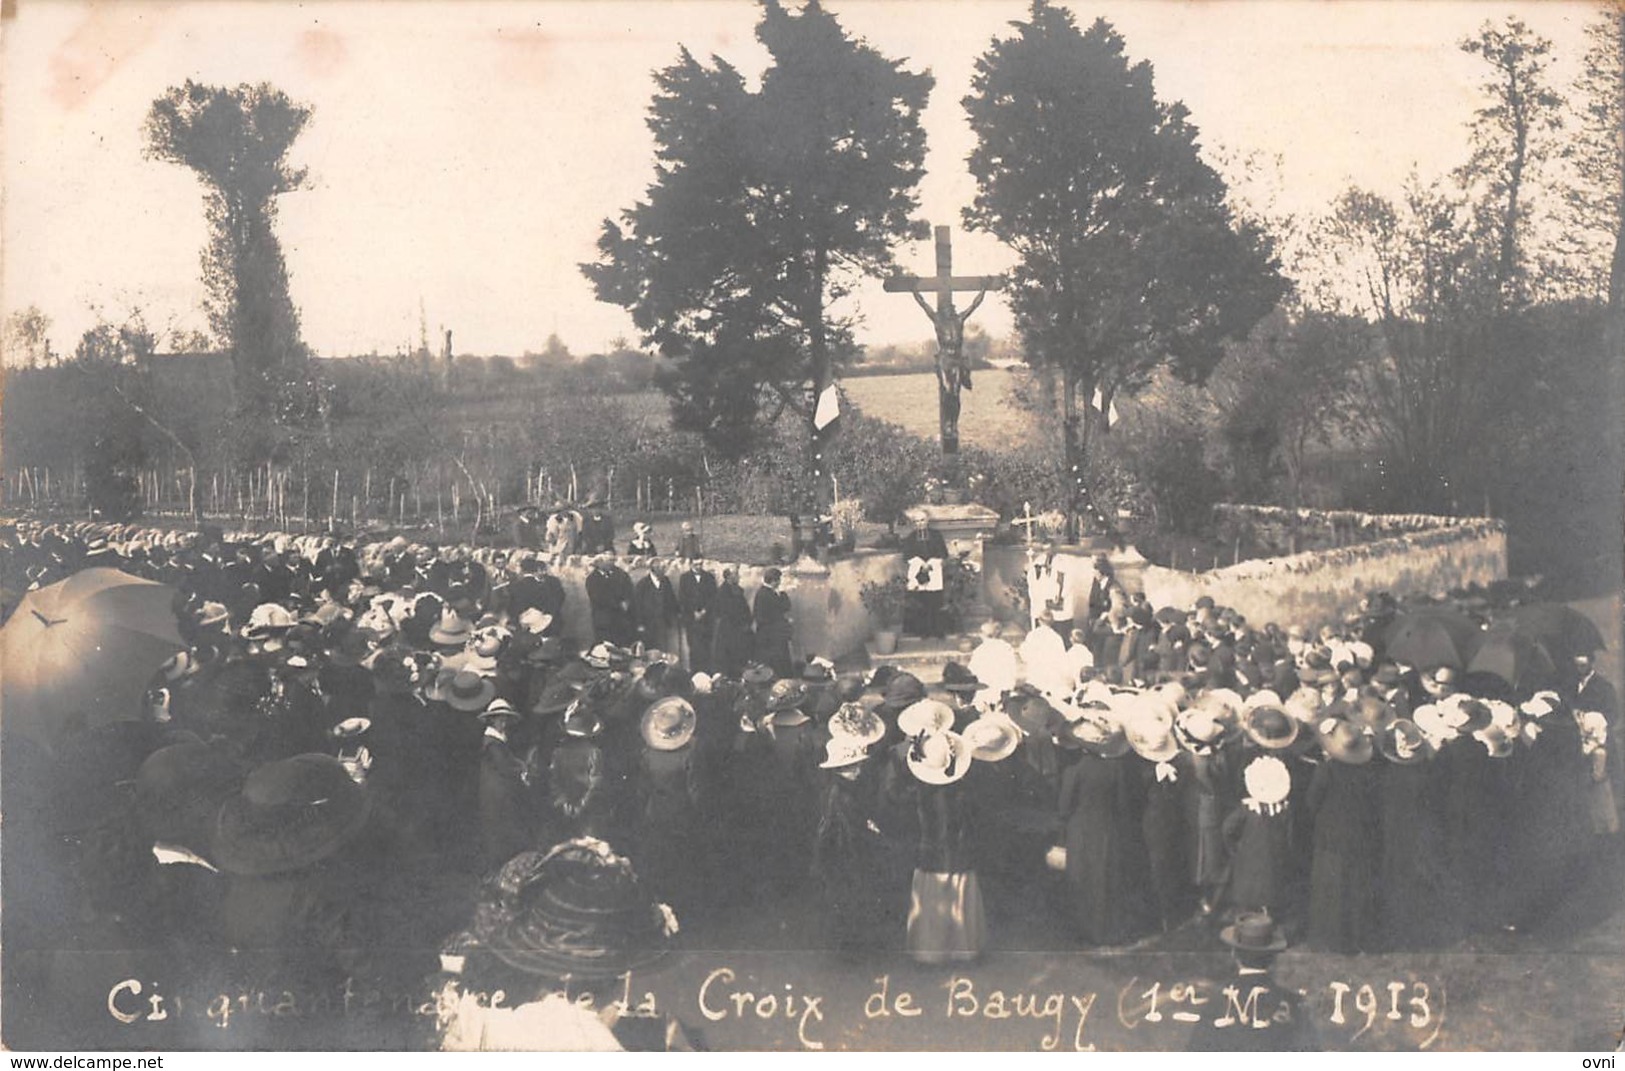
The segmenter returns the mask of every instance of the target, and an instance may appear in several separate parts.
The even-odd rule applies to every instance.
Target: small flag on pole
[[[816,407],[813,422],[815,430],[822,432],[837,419],[840,413],[839,395],[833,382],[825,388],[819,397]]]

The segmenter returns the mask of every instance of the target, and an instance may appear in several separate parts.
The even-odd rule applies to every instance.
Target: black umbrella
[[[1518,692],[1530,692],[1556,684],[1556,669],[1550,654],[1541,643],[1510,628],[1498,628],[1488,632],[1466,668],[1467,674],[1487,674],[1499,678]]]
[[[1515,632],[1541,643],[1554,658],[1566,661],[1579,654],[1591,654],[1607,646],[1598,627],[1589,617],[1567,605],[1559,603],[1539,603],[1513,610],[1511,619]]]
[[[1424,669],[1445,666],[1460,669],[1465,667],[1477,651],[1483,635],[1476,621],[1465,615],[1446,610],[1417,610],[1398,615],[1386,630],[1383,640],[1385,655],[1391,659]]]

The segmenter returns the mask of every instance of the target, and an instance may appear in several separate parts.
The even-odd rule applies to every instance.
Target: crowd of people
[[[847,951],[900,946],[923,963],[970,960],[995,943],[999,899],[1050,881],[1075,946],[1122,946],[1182,927],[1268,915],[1291,942],[1340,953],[1441,947],[1475,931],[1519,929],[1539,921],[1598,859],[1619,850],[1618,701],[1585,650],[1563,651],[1563,673],[1534,685],[1397,660],[1385,646],[1404,610],[1381,595],[1317,631],[1254,624],[1220,605],[1158,608],[1108,582],[1092,619],[1075,629],[1044,620],[1018,638],[989,621],[969,656],[929,682],[904,671],[840,672],[824,657],[792,658],[789,606],[770,569],[752,607],[729,569],[719,579],[700,561],[599,554],[587,581],[594,638],[579,644],[562,627],[565,592],[543,553],[306,536],[181,533],[84,523],[18,526],[0,533],[0,574],[33,589],[101,565],[172,585],[183,650],[154,670],[143,706],[43,741],[6,733],[7,948],[148,947],[203,959],[233,949],[278,955],[289,972],[342,977],[366,967],[431,974],[445,961],[522,968],[554,939],[481,920],[477,896],[425,906],[409,873],[502,885],[506,863],[566,843],[612,846],[690,935],[738,912],[812,902],[820,912],[820,947]]]

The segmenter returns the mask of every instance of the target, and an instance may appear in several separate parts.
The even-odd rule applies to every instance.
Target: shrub
[[[874,619],[879,627],[886,628],[897,627],[901,623],[907,594],[905,582],[901,577],[893,577],[883,581],[866,581],[860,588],[860,598],[865,608]]]

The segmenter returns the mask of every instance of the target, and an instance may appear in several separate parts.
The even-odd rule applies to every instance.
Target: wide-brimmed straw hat
[[[922,734],[909,746],[905,761],[911,773],[924,784],[944,785],[956,782],[968,773],[972,761],[969,746],[960,734],[947,730],[940,732]]]
[[[1298,737],[1300,729],[1299,723],[1287,714],[1283,708],[1277,705],[1261,705],[1248,708],[1243,717],[1242,727],[1247,737],[1260,747],[1269,750],[1283,750],[1291,747]]]
[[[879,715],[854,701],[842,704],[831,717],[826,727],[832,737],[844,737],[867,746],[877,743],[886,736],[886,727]]]
[[[454,610],[447,608],[442,613],[439,621],[429,632],[429,641],[437,646],[453,647],[464,645],[473,635],[473,625]]]
[[[826,755],[819,765],[823,769],[837,769],[863,762],[868,758],[868,745],[858,738],[844,735],[832,735],[825,745]]]
[[[954,711],[940,700],[920,699],[901,711],[897,717],[897,726],[904,735],[912,737],[922,733],[942,732],[951,728],[954,722]]]
[[[1012,755],[1020,744],[1023,732],[1011,719],[1001,713],[985,713],[967,725],[962,735],[969,746],[974,759],[985,762],[995,762],[1002,761]]]
[[[1426,760],[1431,751],[1425,736],[1414,722],[1402,718],[1391,721],[1377,737],[1378,748],[1389,762],[1402,765],[1416,764]]]
[[[671,696],[655,701],[645,710],[640,723],[640,731],[646,746],[658,751],[676,751],[688,744],[693,738],[697,725],[697,715],[694,707],[681,697]]]
[[[1142,709],[1124,722],[1124,734],[1130,746],[1141,758],[1154,763],[1168,762],[1178,754],[1180,747],[1173,731],[1173,719],[1153,705]]]
[[[1111,711],[1086,709],[1083,717],[1071,724],[1069,730],[1070,736],[1088,750],[1104,758],[1116,758],[1127,754],[1131,750],[1123,725]]]
[[[252,876],[295,871],[330,857],[353,838],[368,821],[371,800],[338,759],[328,755],[305,754],[265,764],[248,775],[239,793],[222,804],[216,823],[215,857],[222,869],[235,874]]]

